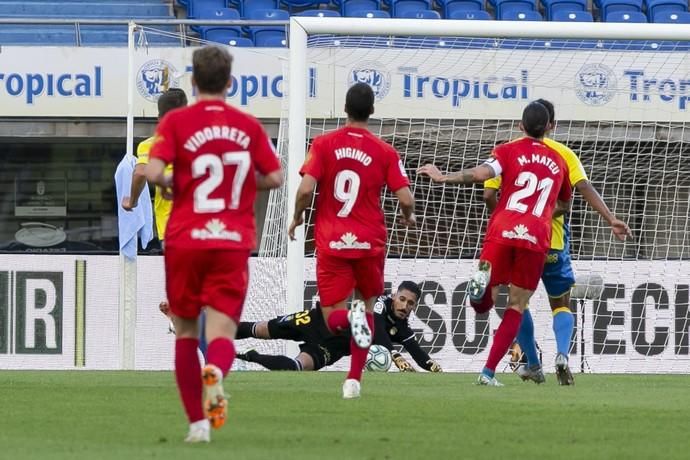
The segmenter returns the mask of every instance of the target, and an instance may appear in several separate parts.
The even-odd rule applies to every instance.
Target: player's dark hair
[[[417,302],[419,302],[421,298],[421,290],[418,285],[418,284],[412,281],[402,281],[398,287],[397,291],[399,292],[402,290],[407,290],[415,294]]]
[[[193,77],[196,85],[200,92],[211,94],[217,94],[222,92],[227,87],[230,77],[233,58],[227,50],[216,46],[206,46],[194,51],[192,59],[193,69]]]
[[[351,120],[363,122],[368,120],[373,111],[375,95],[372,89],[367,83],[357,83],[350,87],[346,94],[345,111]]]
[[[549,114],[549,118],[551,123],[555,123],[555,108],[552,102],[542,98],[533,101],[542,104],[547,110]]]
[[[186,93],[181,88],[171,88],[161,94],[157,102],[159,119],[161,118],[168,112],[176,108],[185,107],[188,103]]]
[[[524,110],[522,116],[522,124],[524,132],[531,137],[539,139],[543,137],[549,126],[550,119],[548,109],[541,103],[534,101],[527,105]]]

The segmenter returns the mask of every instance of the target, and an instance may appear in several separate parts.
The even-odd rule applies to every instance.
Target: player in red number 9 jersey
[[[226,402],[222,382],[235,357],[234,339],[248,286],[248,258],[256,243],[254,205],[257,189],[279,188],[283,181],[279,160],[261,124],[254,118],[224,103],[231,81],[230,77],[232,58],[228,52],[218,47],[205,47],[194,52],[192,82],[198,93],[195,105],[169,112],[160,122],[146,171],[147,179],[171,191],[174,196],[173,208],[166,231],[165,263],[167,292],[176,332],[175,367],[177,383],[190,426],[186,442],[209,442],[210,436],[209,425],[218,428],[224,424],[226,412]],[[202,371],[197,357],[198,337],[198,317],[204,306],[206,310],[207,365]],[[166,164],[174,164],[172,177],[163,173]]]
[[[414,201],[403,165],[395,149],[368,131],[367,122],[374,109],[374,95],[372,89],[364,83],[357,83],[347,91],[345,109],[349,119],[345,127],[315,138],[301,172],[303,178],[297,192],[295,214],[289,229],[289,236],[293,240],[295,228],[303,223],[303,213],[310,203],[317,184],[319,192],[315,207],[315,229],[317,264],[317,282],[324,318],[331,332],[336,333],[349,327],[352,333],[350,371],[343,386],[343,397],[349,399],[360,396],[360,382],[373,330],[373,308],[376,298],[384,292],[383,280],[387,231],[381,201],[382,187],[387,186],[399,199],[405,225],[414,225]],[[348,315],[346,301],[356,287],[360,300],[354,301]]]
[[[549,125],[549,113],[545,106],[537,102],[531,102],[524,110],[520,127],[528,136],[496,147],[490,160],[475,168],[443,176],[434,165],[424,165],[417,172],[428,175],[434,182],[453,183],[464,183],[481,182],[498,175],[503,176],[504,188],[497,206],[490,219],[480,259],[479,270],[470,282],[470,300],[477,313],[484,313],[492,308],[500,285],[510,285],[508,306],[495,336],[486,365],[479,377],[478,383],[482,385],[501,386],[494,377],[496,367],[516,337],[524,311],[539,282],[546,256],[550,246],[553,213],[563,213],[568,209],[572,191],[569,182],[567,165],[560,154],[546,145],[542,140]]]

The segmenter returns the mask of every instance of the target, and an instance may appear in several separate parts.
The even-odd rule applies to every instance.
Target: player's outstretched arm
[[[470,169],[444,175],[440,171],[434,164],[427,164],[417,169],[417,174],[426,175],[434,182],[440,183],[459,184],[470,184],[478,182],[483,182],[491,178],[495,177],[496,174],[493,168],[487,164],[483,164]]]
[[[441,366],[426,353],[421,347],[414,336],[412,334],[408,339],[403,341],[402,344],[405,349],[420,367],[430,372],[442,372]]]
[[[289,227],[288,232],[289,237],[291,240],[295,240],[294,232],[297,227],[303,224],[304,220],[304,212],[311,203],[317,183],[317,179],[308,174],[304,174],[297,191],[295,201],[295,209],[292,222]]]
[[[498,190],[493,188],[489,188],[485,186],[483,193],[483,198],[485,205],[490,213],[492,213],[496,207],[498,202],[497,194],[498,196]]]
[[[628,237],[633,237],[631,230],[625,222],[615,217],[592,184],[587,180],[582,180],[576,184],[576,188],[582,195],[585,200],[596,211],[604,218],[611,227],[613,233],[619,240],[624,241]]]
[[[157,158],[152,158],[146,166],[145,171],[146,177],[148,181],[152,183],[165,189],[172,187],[172,175],[167,175],[164,173],[166,165],[165,162]]]
[[[278,188],[282,186],[284,181],[284,176],[282,170],[279,169],[266,175],[257,174],[256,178],[257,190],[268,190]]]
[[[138,204],[138,200],[146,184],[145,164],[137,164],[132,175],[131,187],[129,196],[123,197],[122,206],[126,211],[132,211]]]

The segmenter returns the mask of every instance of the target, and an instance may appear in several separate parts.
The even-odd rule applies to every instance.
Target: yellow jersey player
[[[553,328],[557,344],[557,353],[555,361],[557,379],[560,385],[573,385],[573,378],[568,365],[568,357],[574,326],[574,319],[570,309],[570,290],[575,281],[569,250],[570,231],[566,216],[560,216],[553,219],[551,245],[542,274],[542,280],[548,295],[553,317]],[[590,182],[578,157],[571,149],[559,142],[545,137],[543,140],[545,144],[560,154],[567,164],[569,172],[568,179],[571,186],[579,191],[583,197],[610,225],[615,236],[620,240],[632,235],[627,224],[614,216]],[[519,368],[518,372],[523,379],[542,383],[544,378],[534,336],[534,327],[530,311],[525,310],[517,340],[527,359],[527,366]],[[484,200],[489,211],[493,211],[497,202],[497,193],[502,183],[499,176],[488,180],[484,184]],[[545,106],[550,116],[550,123],[547,133],[555,127],[555,111],[552,102],[542,99],[536,101]]]
[[[139,198],[146,182],[146,178],[144,170],[149,161],[149,152],[156,138],[152,136],[139,143],[137,150],[137,162],[133,175],[130,196],[123,198],[122,206],[125,210],[130,211],[137,206]],[[164,240],[166,227],[172,208],[172,201],[164,198],[162,189],[157,186],[154,201],[154,211],[156,228],[158,237],[162,245]],[[168,112],[174,109],[187,106],[187,98],[185,92],[179,88],[171,88],[160,95],[157,103],[159,120]],[[166,169],[166,174],[172,172],[172,165],[168,165]]]

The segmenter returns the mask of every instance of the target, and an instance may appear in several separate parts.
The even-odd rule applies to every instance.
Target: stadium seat
[[[341,15],[348,17],[363,17],[354,14],[355,12],[360,11],[374,11],[381,10],[381,0],[336,0],[336,4],[340,6]]]
[[[416,10],[418,11],[410,10],[406,10],[401,15],[395,16],[399,18],[410,19],[440,19],[441,17],[437,11],[433,10]]]
[[[622,11],[623,12],[642,12],[642,0],[601,0],[601,5],[600,9],[603,20],[607,22],[612,22],[607,19],[608,14],[614,12]]]
[[[354,10],[349,12],[348,11],[349,17],[375,18],[391,18],[388,12],[380,10]]]
[[[217,10],[222,9],[226,7],[226,0],[189,0],[186,8],[188,18],[193,19],[197,19],[199,15],[202,10]]]
[[[542,21],[543,19],[542,15],[537,11],[510,9],[504,12],[503,12],[501,17],[499,17],[500,20],[519,21]]]
[[[446,18],[450,18],[453,13],[457,11],[463,11],[484,10],[484,0],[440,0],[436,2],[442,6],[443,10],[443,16]]]
[[[81,2],[72,3],[53,1],[39,2],[15,1],[2,3],[0,9],[0,17],[41,17],[62,18],[66,17],[97,18],[172,18],[172,11],[169,5],[157,3],[108,3],[94,1],[89,3]]]
[[[7,25],[0,25],[0,46],[5,45],[19,46],[54,45],[75,46],[77,43],[77,35],[74,26],[50,25],[36,25],[31,27],[5,24]]]
[[[587,0],[541,0],[544,7],[546,15],[545,15],[547,20],[552,20],[554,14],[558,11],[587,11]]]
[[[404,14],[409,11],[432,10],[431,0],[386,0],[386,3],[388,3],[392,17],[403,17],[403,13]]]
[[[663,12],[688,12],[688,4],[687,0],[646,0],[647,15],[652,22],[655,22],[654,16]]]
[[[288,7],[288,9],[297,8],[301,8],[317,6],[321,4],[326,5],[330,3],[330,0],[280,0],[280,6],[284,5]]]
[[[332,10],[318,9],[312,9],[308,10],[305,10],[296,14],[298,16],[321,17],[340,17],[340,14],[336,11]]]
[[[671,23],[686,24],[690,24],[690,12],[673,12],[667,11],[655,14],[653,18],[653,22],[658,23]]]
[[[593,22],[593,17],[591,13],[587,11],[556,11],[551,18],[551,21],[564,22]]]
[[[446,19],[467,20],[491,20],[493,19],[490,14],[486,11],[482,10],[478,10],[462,11],[456,10],[451,13]]]
[[[240,15],[237,10],[229,8],[221,8],[219,9],[205,9],[198,12],[198,19],[219,20],[240,20]],[[235,38],[241,36],[242,32],[240,27],[210,25],[208,26],[192,26],[192,29],[200,33],[202,39],[212,40],[208,38],[208,33],[211,31],[220,29],[235,34]]]
[[[605,18],[605,22],[620,23],[647,23],[647,17],[643,13],[634,11],[614,11],[607,14]]]
[[[279,9],[278,0],[242,0],[242,6],[240,12],[243,18],[251,18],[255,11],[262,10],[272,10]]]
[[[527,11],[536,11],[536,0],[496,0],[495,11],[497,18],[502,18],[505,13],[510,10]]]
[[[285,32],[280,32],[273,30],[267,30],[265,31],[261,31],[255,34],[255,38],[254,42],[255,46],[260,47],[287,47],[287,41]]]
[[[285,26],[251,26],[246,29],[249,36],[254,42],[256,46],[268,46],[259,43],[265,43],[269,36],[272,38],[280,35],[284,38],[286,31]],[[252,11],[250,15],[247,19],[256,20],[289,20],[289,15],[288,11],[275,9],[276,10],[258,10]]]
[[[238,47],[253,47],[254,45],[253,41],[248,38],[235,36],[227,30],[222,29],[218,28],[219,29],[214,29],[209,32],[206,37],[206,40],[213,42],[220,43],[231,46]]]

